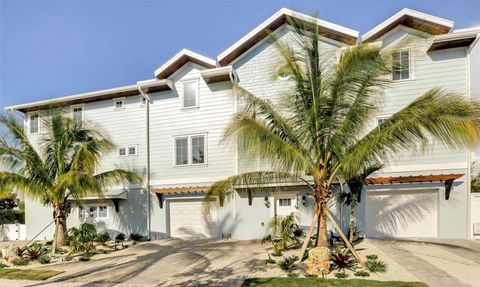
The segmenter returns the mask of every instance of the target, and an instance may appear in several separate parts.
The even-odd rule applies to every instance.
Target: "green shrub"
[[[358,271],[354,273],[355,276],[360,277],[368,277],[370,276],[369,272],[361,270],[362,271]]]
[[[92,224],[86,223],[82,223],[78,228],[74,227],[68,230],[68,239],[70,247],[72,253],[81,252],[87,252],[94,251],[95,247],[94,243],[97,238],[97,234],[95,226]]]
[[[51,262],[51,257],[49,255],[45,254],[43,256],[42,254],[39,258],[38,256],[38,262],[42,264],[47,264]]]
[[[303,230],[299,227],[296,221],[294,213],[292,213],[286,216],[277,216],[272,218],[268,225],[269,234],[262,239],[262,243],[271,243],[276,250],[283,250],[285,249],[299,246],[301,238],[303,234]]]
[[[279,250],[276,250],[272,252],[271,255],[275,257],[279,257],[283,255],[283,252]]]
[[[298,278],[299,276],[299,274],[291,272],[287,274],[288,277],[293,278]]]
[[[141,241],[143,240],[143,236],[141,234],[137,233],[131,233],[129,237],[131,239],[129,240],[137,241]]]
[[[4,268],[9,266],[5,264],[0,262],[0,269],[3,268]]]
[[[110,233],[104,232],[97,234],[96,242],[103,244],[111,240],[111,238],[109,234]]]
[[[270,255],[267,256],[269,257],[265,260],[266,264],[274,264],[277,262],[273,259],[272,259]]]
[[[17,258],[12,261],[12,263],[13,265],[18,266],[23,266],[28,265],[28,260],[24,258]]]
[[[369,254],[371,255],[367,255],[366,258],[368,260],[374,260],[378,259],[378,256],[374,254]]]
[[[277,263],[280,268],[284,271],[286,271],[288,272],[294,269],[295,265],[295,261],[299,260],[298,256],[293,255],[295,256],[293,256],[284,257],[282,258],[284,259]]]
[[[367,260],[365,263],[365,264],[367,268],[370,272],[379,273],[383,273],[387,271],[387,265],[384,261],[374,260]]]
[[[349,277],[349,275],[347,273],[343,272],[337,272],[336,274],[335,272],[335,277],[341,279],[345,279]]]
[[[307,278],[316,278],[319,276],[315,274],[305,274],[304,276]]]
[[[89,252],[85,252],[79,259],[81,261],[88,261],[92,258],[90,257],[93,257],[93,254]]]
[[[64,260],[67,261],[72,261],[73,259],[74,258],[70,255],[68,255],[64,257]]]

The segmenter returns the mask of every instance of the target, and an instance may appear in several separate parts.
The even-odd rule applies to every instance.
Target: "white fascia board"
[[[208,78],[218,76],[227,75],[231,73],[232,71],[232,66],[224,66],[226,67],[222,67],[204,70],[200,72],[201,76],[204,78]]]
[[[362,41],[365,41],[385,28],[405,15],[408,16],[420,19],[440,25],[452,28],[454,24],[453,21],[435,16],[406,8],[404,8],[369,31],[362,36]]]
[[[90,92],[72,95],[54,98],[46,100],[37,101],[23,104],[5,107],[5,110],[11,110],[9,111],[28,108],[39,106],[42,106],[52,104],[69,101],[88,98],[98,96],[117,93],[126,91],[135,90],[137,89],[137,85],[128,85],[130,86],[125,86],[114,88],[101,90]]]
[[[164,79],[160,80],[156,79],[149,79],[151,80],[147,80],[139,81],[137,82],[137,86],[143,88],[148,88],[166,85],[169,86],[171,90],[173,85],[171,80]]]
[[[480,28],[477,28],[477,30],[462,31],[458,32],[456,31],[452,33],[442,35],[438,35],[434,36],[433,41],[434,43],[447,41],[458,40],[469,38],[473,38],[477,36],[480,32]]]
[[[148,80],[136,82],[137,84],[108,89],[66,96],[54,98],[46,100],[37,101],[23,104],[5,107],[5,109],[10,111],[48,105],[77,100],[106,95],[129,91],[137,90],[139,83],[145,88],[165,85],[171,88],[171,84],[169,80]]]
[[[177,61],[183,56],[189,56],[189,57],[198,59],[200,61],[207,63],[211,65],[216,66],[216,61],[205,56],[199,54],[187,49],[183,49],[157,69],[154,74],[156,76],[173,64]]]
[[[286,8],[282,8],[277,12],[259,25],[228,48],[219,54],[217,58],[219,62],[228,55],[246,42],[251,38],[260,32],[264,30],[273,22],[284,15],[299,19],[311,23],[316,24],[323,27],[354,37],[358,37],[359,32],[330,22],[326,21],[304,14]]]

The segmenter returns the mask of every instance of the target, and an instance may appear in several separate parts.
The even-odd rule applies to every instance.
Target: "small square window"
[[[388,117],[378,117],[377,120],[377,126],[379,126],[388,120]]]
[[[128,148],[128,155],[137,155],[137,146],[131,146],[129,147]]]
[[[117,150],[118,155],[121,156],[125,156],[127,155],[127,151],[125,147],[119,147]]]
[[[114,99],[114,109],[124,109],[124,99]]]
[[[198,105],[198,81],[189,81],[191,82],[186,82],[182,83],[182,107],[184,108],[197,107]]]
[[[107,218],[108,215],[107,206],[98,206],[98,218]]]

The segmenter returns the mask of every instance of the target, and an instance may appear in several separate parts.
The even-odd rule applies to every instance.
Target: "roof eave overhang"
[[[471,45],[478,38],[480,34],[480,30],[475,31],[462,32],[443,35],[435,36],[432,43],[427,52],[445,49],[455,48],[460,47],[467,47]]]
[[[14,111],[19,111],[23,113],[44,109],[72,105],[80,104],[117,98],[124,97],[135,96],[139,95],[138,84],[90,92],[67,96],[46,100],[33,102],[24,104],[5,107],[5,110]],[[145,82],[149,82],[146,92],[150,93],[171,90],[171,81],[163,79],[165,80],[154,80],[142,81]]]
[[[155,71],[155,77],[160,80],[168,77],[174,73],[184,65],[188,63],[188,62],[192,62],[197,64],[208,69],[216,68],[216,61],[212,59],[186,49],[183,49]]]
[[[225,66],[230,64],[237,58],[247,51],[257,43],[267,36],[270,31],[274,31],[287,22],[288,17],[307,23],[318,25],[320,29],[319,30],[324,33],[324,36],[349,45],[356,44],[359,32],[342,26],[338,25],[307,15],[289,9],[283,8],[266,20],[219,55],[217,59],[220,66]]]
[[[375,41],[397,26],[402,25],[426,32],[432,35],[439,35],[448,33],[452,29],[454,22],[450,20],[442,18],[416,11],[409,9],[402,9],[402,10],[375,27],[362,36],[362,41],[366,43]]]
[[[233,72],[232,66],[225,66],[227,67],[222,67],[201,71],[200,74],[207,84],[211,84],[211,83],[227,81],[233,82],[233,76],[232,72]]]

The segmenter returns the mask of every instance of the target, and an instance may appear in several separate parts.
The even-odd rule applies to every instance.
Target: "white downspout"
[[[147,151],[146,175],[147,179],[146,181],[146,185],[148,201],[148,240],[151,240],[151,203],[150,180],[150,121],[149,116],[150,118],[149,112],[151,100],[147,93],[144,92],[141,86],[137,82],[137,87],[140,93],[146,100],[146,147]]]

